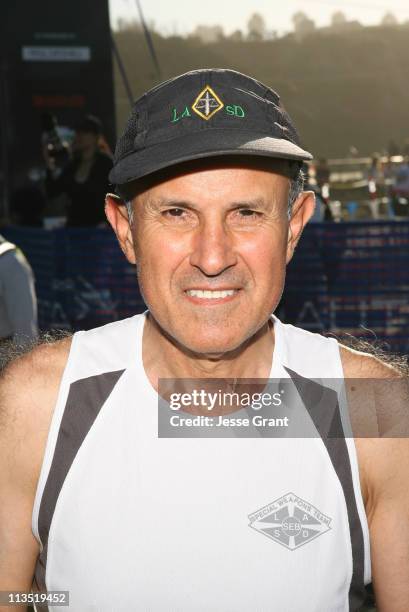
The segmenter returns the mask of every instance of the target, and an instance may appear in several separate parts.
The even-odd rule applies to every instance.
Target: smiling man
[[[128,260],[136,266],[140,288],[148,308],[147,312],[40,347],[13,362],[3,374],[1,393],[0,495],[0,591],[69,591],[70,611],[240,611],[335,612],[359,610],[365,598],[365,584],[374,581],[380,611],[405,612],[409,609],[409,451],[406,439],[354,439],[347,435],[349,412],[338,399],[330,437],[325,429],[330,403],[318,412],[310,394],[294,393],[289,417],[277,414],[286,381],[400,379],[400,372],[376,357],[341,346],[337,341],[283,323],[273,314],[283,293],[286,266],[314,209],[313,193],[303,191],[301,164],[312,156],[299,145],[297,134],[276,93],[252,78],[230,70],[196,70],[162,84],[138,99],[118,144],[110,179],[118,192],[106,199],[106,213]],[[235,393],[243,378],[259,404],[260,415],[252,420],[256,403],[225,408],[220,398],[226,387],[240,402],[245,394]],[[197,433],[159,436],[161,422],[168,414],[180,414],[176,420]],[[293,415],[311,424],[317,435],[305,436],[282,432]],[[360,414],[361,395],[354,385],[349,414]],[[267,379],[283,381],[267,404]],[[196,402],[207,397],[218,398],[213,413]],[[163,380],[177,393],[157,393]],[[58,610],[51,599],[36,609]],[[265,434],[279,421],[280,435]],[[187,392],[191,379],[204,385]],[[166,401],[177,397],[179,413]]]
[[[123,198],[130,202],[131,225],[125,210],[112,198],[108,198],[107,214],[128,259],[137,264],[139,285],[151,312],[156,312],[151,326],[159,335],[152,342],[162,342],[163,329],[178,343],[174,348],[175,356],[182,346],[203,357],[219,356],[239,349],[239,355],[251,339],[252,351],[259,357],[254,359],[254,375],[258,373],[261,346],[272,344],[272,336],[266,323],[280,300],[283,288],[286,263],[291,257],[303,226],[313,212],[314,200],[311,193],[300,194],[293,211],[291,227],[288,223],[289,187],[293,166],[283,161],[226,156],[221,160],[208,159],[181,164],[124,187]],[[222,359],[217,367],[232,375],[244,374],[235,367]],[[271,355],[267,355],[265,375],[269,373]],[[254,337],[257,333],[259,343],[254,347]],[[192,363],[196,369],[198,359],[193,359]]]

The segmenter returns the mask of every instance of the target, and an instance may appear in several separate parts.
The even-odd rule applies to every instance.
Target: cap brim
[[[313,159],[313,155],[287,140],[269,137],[235,129],[229,130],[212,128],[211,130],[188,134],[181,137],[133,152],[119,161],[110,172],[109,181],[113,184],[123,184],[148,175],[159,170],[184,162],[197,159],[227,155],[239,155],[267,157],[300,161],[307,161]]]

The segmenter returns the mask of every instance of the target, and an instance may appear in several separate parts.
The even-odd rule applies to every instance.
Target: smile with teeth
[[[238,290],[236,289],[231,289],[227,290],[190,290],[186,291],[187,295],[191,297],[206,299],[220,299],[233,296]]]

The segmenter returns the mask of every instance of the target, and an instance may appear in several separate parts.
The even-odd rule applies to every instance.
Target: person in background
[[[330,170],[328,162],[326,158],[320,158],[317,164],[315,172],[317,185],[321,189],[324,184],[328,184],[330,181]]]
[[[317,187],[317,192],[320,198],[320,202],[322,203],[323,217],[323,221],[333,221],[334,219],[329,203],[330,199],[330,169],[327,158],[320,158],[315,169],[315,176]],[[320,205],[318,209],[322,209]]]
[[[409,138],[406,138],[403,144],[401,154],[405,157],[407,157],[409,154]]]
[[[403,163],[399,167],[396,173],[395,181],[391,188],[392,201],[392,205],[395,216],[400,217],[407,217],[409,214],[409,157],[405,156]]]
[[[371,160],[371,164],[366,173],[368,180],[373,180],[378,182],[383,180],[383,171],[381,159],[379,153],[373,153]]]
[[[399,146],[393,138],[389,141],[388,148],[388,153],[389,157],[400,155],[400,148]]]
[[[38,339],[37,308],[37,303],[33,273],[31,267],[22,252],[13,244],[0,235],[0,343],[5,340],[11,339],[19,344],[25,344]]]
[[[112,162],[109,154],[101,150],[100,143],[105,141],[102,134],[102,125],[98,118],[89,114],[76,126],[72,157],[58,177],[53,161],[44,147],[44,154],[47,167],[47,173],[45,185],[48,197],[55,197],[65,192],[69,199],[66,225],[72,227],[105,225],[104,201],[108,188],[108,174],[112,167]]]
[[[395,183],[394,190],[395,195],[399,197],[408,198],[409,200],[409,158],[408,156],[404,158],[404,162],[400,166],[398,170],[397,170]]]
[[[384,178],[382,162],[379,153],[373,153],[371,160],[371,164],[365,173],[368,184],[369,200],[368,202],[372,217],[375,219],[379,219],[379,210],[381,199],[380,188],[384,187]]]

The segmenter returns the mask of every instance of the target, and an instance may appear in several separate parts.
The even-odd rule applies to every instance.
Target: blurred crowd
[[[60,127],[55,116],[47,113],[43,115],[43,127],[41,145],[45,168],[35,176],[36,180],[26,181],[24,185],[14,191],[11,197],[10,207],[12,222],[17,225],[45,227],[47,229],[60,226],[75,227],[106,226],[103,203],[106,194],[109,190],[108,175],[112,165],[112,153],[103,133],[103,126],[97,116],[87,115],[81,118],[72,130]]]
[[[375,153],[370,159],[353,157],[343,160],[329,160],[322,158],[310,165],[306,170],[308,178],[308,187],[316,192],[317,206],[313,221],[339,221],[405,219],[409,219],[409,155],[382,156]]]
[[[109,190],[108,175],[112,165],[112,154],[104,136],[101,121],[93,115],[83,116],[72,130],[60,127],[55,116],[44,113],[41,146],[44,163],[43,171],[28,179],[12,193],[10,205],[11,222],[16,225],[49,229],[57,227],[106,227],[106,222],[103,205],[106,194]],[[0,346],[10,341],[21,346],[35,341],[38,336],[37,300],[33,270],[21,249],[0,234]]]

